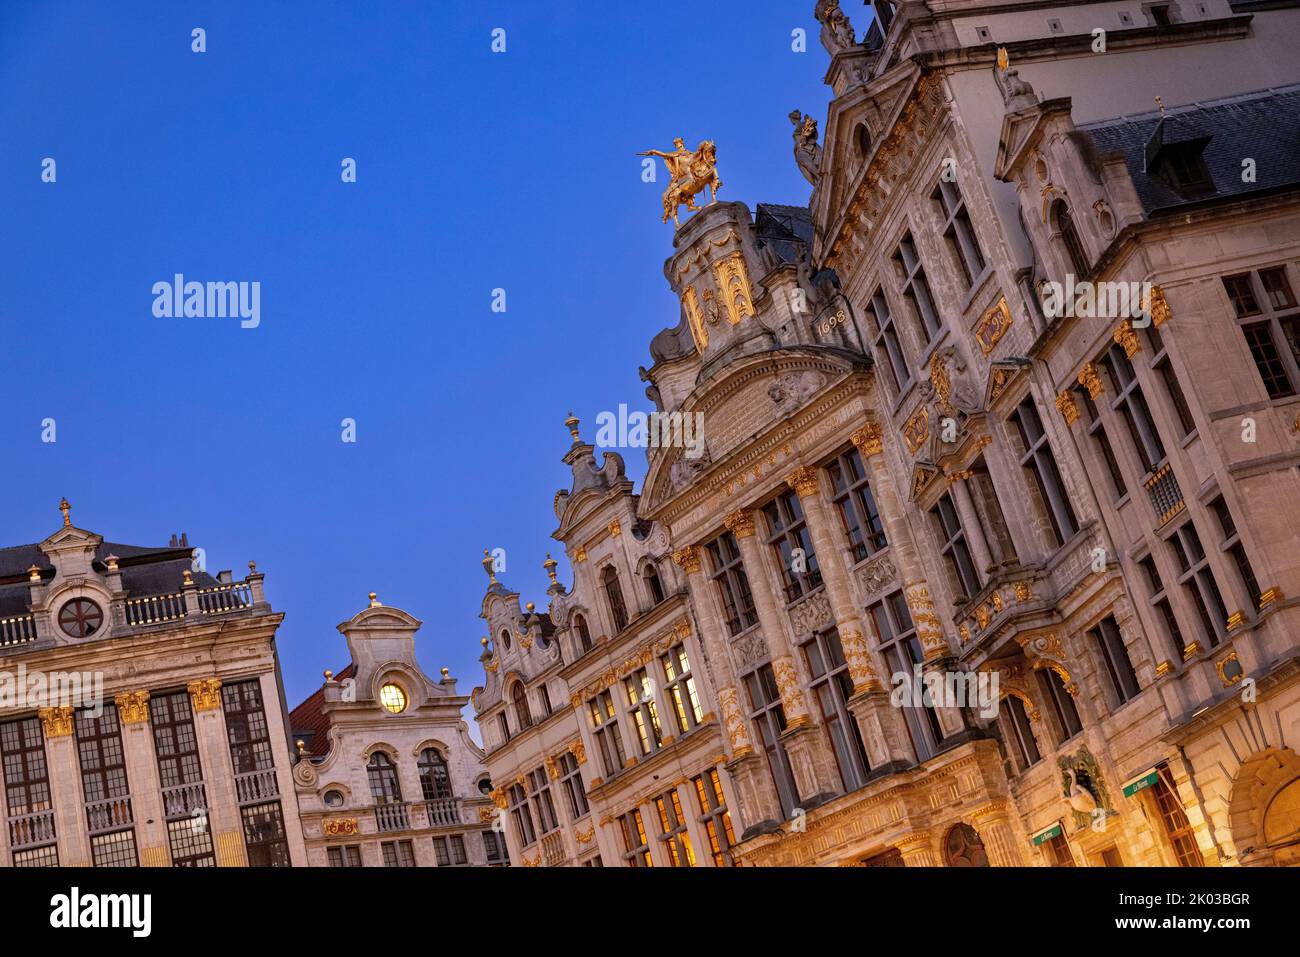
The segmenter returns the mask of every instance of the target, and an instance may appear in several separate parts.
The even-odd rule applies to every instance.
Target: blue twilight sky
[[[447,665],[466,695],[479,682],[483,548],[507,549],[506,584],[545,607],[543,555],[552,550],[570,581],[554,532],[553,492],[567,483],[565,411],[574,408],[589,439],[599,410],[648,407],[637,372],[655,332],[678,321],[679,308],[661,273],[673,229],[660,223],[663,182],[644,184],[636,151],[715,139],[725,200],[805,204],[810,190],[792,162],[789,111],[796,106],[824,119],[827,65],[809,0],[718,0],[699,7],[605,2],[51,2],[0,2],[0,453],[0,545],[37,542],[58,528],[60,495],[72,501],[74,522],[113,541],[159,546],[184,529],[215,571],[257,561],[273,606],[286,614],[278,642],[291,707],[347,660],[337,625],[364,607],[368,590],[422,619],[419,658],[429,675]],[[152,285],[180,272],[188,279],[261,282],[261,326],[242,330],[237,319],[154,318]],[[356,158],[357,183],[340,182],[342,158]],[[853,2],[844,5],[861,34],[869,15]],[[807,30],[807,53],[791,52],[791,30]],[[494,27],[506,29],[507,53],[490,52]],[[191,52],[192,28],[206,29],[207,52]],[[341,441],[343,418],[357,420],[357,443]],[[507,312],[490,311],[493,288],[506,289]],[[42,443],[43,419],[57,420],[57,442]],[[44,158],[56,159],[57,182],[41,182]],[[627,455],[634,479],[644,475],[644,454]]]

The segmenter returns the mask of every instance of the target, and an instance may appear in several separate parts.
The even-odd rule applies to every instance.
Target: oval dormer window
[[[104,620],[103,612],[99,605],[87,598],[74,598],[63,605],[58,614],[58,623],[63,632],[72,638],[85,638],[97,632]]]
[[[388,712],[395,714],[403,712],[407,706],[407,695],[401,687],[394,683],[387,683],[380,688],[380,699],[383,706]]]

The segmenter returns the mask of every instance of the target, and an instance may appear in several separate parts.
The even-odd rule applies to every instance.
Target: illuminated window
[[[700,820],[704,825],[709,838],[711,853],[716,866],[730,866],[729,850],[735,843],[735,837],[717,769],[713,768],[693,780],[701,812]]]
[[[398,685],[390,683],[382,686],[380,693],[381,702],[384,708],[391,713],[396,714],[403,712],[407,706],[407,697],[404,691]]]
[[[661,827],[660,841],[667,846],[672,867],[696,867],[696,861],[686,824],[678,791],[674,789],[654,799]]]

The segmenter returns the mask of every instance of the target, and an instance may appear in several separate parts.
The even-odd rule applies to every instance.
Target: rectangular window
[[[498,727],[502,744],[507,743],[510,739],[510,733],[508,721],[506,714],[503,710],[498,716]]]
[[[662,732],[654,695],[654,687],[645,668],[641,668],[623,680],[623,685],[629,717],[642,756],[650,754],[662,747]]]
[[[256,805],[242,807],[241,812],[249,867],[284,867],[291,866],[280,802],[274,801]]]
[[[1023,772],[1037,763],[1041,757],[1032,729],[1029,718],[1020,699],[1013,695],[1007,695],[1002,702],[1003,735],[1011,753],[1018,772]]]
[[[1034,400],[1028,396],[1015,410],[1013,417],[1022,445],[1022,452],[1019,462],[1030,482],[1032,488],[1036,490],[1042,512],[1047,516],[1054,534],[1054,543],[1058,548],[1078,531],[1078,524]]]
[[[1239,320],[1249,318],[1253,321],[1241,323],[1241,328],[1252,358],[1270,398],[1277,399],[1292,396],[1300,379],[1300,313],[1291,312],[1297,305],[1285,267],[1274,267],[1255,274],[1248,273],[1225,277],[1223,281],[1230,301]]]
[[[1146,331],[1147,337],[1151,345],[1153,355],[1151,367],[1155,376],[1162,384],[1173,406],[1180,430],[1179,437],[1183,440],[1195,430],[1195,423],[1187,402],[1158,328],[1154,325],[1149,325]]]
[[[696,861],[678,791],[674,789],[656,798],[655,805],[661,828],[659,840],[665,845],[672,867],[696,867]]]
[[[1224,499],[1220,496],[1210,503],[1209,508],[1217,517],[1222,534],[1220,550],[1229,556],[1230,562],[1237,571],[1240,582],[1252,605],[1257,611],[1260,606],[1260,595],[1261,591],[1258,581],[1240,538],[1238,530]]]
[[[571,752],[565,751],[560,756],[557,762],[560,773],[560,780],[567,797],[570,806],[572,819],[576,820],[586,815],[590,809],[581,776],[579,763]]]
[[[853,692],[853,685],[837,631],[833,630],[815,636],[801,647],[812,679],[809,689],[819,706],[822,720],[836,759],[844,792],[853,791],[863,786],[870,766],[857,724],[846,705]]]
[[[647,835],[639,808],[634,808],[619,818],[624,844],[624,861],[628,867],[654,867],[649,847]]]
[[[328,867],[361,867],[362,863],[359,844],[327,847]]]
[[[167,827],[172,863],[174,867],[216,867],[216,862],[212,843],[211,830],[207,817],[196,814],[190,817],[167,820]]]
[[[710,850],[715,866],[731,866],[730,850],[735,844],[735,837],[718,770],[713,768],[693,779],[700,810],[699,820],[704,826],[709,838]]]
[[[757,670],[745,676],[744,681],[750,700],[750,718],[759,731],[758,738],[762,741],[770,773],[776,787],[784,816],[789,819],[799,801],[788,756],[780,736],[786,730],[787,724],[774,673],[770,664],[764,664]]]
[[[503,834],[493,830],[485,830],[480,832],[485,854],[485,859],[489,865],[499,864],[508,866],[509,862],[507,848]]]
[[[1040,685],[1043,690],[1043,696],[1050,707],[1055,720],[1058,733],[1057,743],[1062,744],[1082,731],[1082,724],[1073,697],[1066,688],[1059,674],[1050,667],[1037,672]]]
[[[544,767],[537,767],[527,777],[530,802],[541,833],[546,834],[556,830],[559,824],[550,791],[549,776]]]
[[[1170,771],[1166,765],[1161,765],[1157,770],[1157,779],[1151,790],[1168,840],[1180,867],[1200,867],[1205,865],[1188,818],[1176,792]]]
[[[982,583],[969,548],[965,532],[950,494],[944,493],[930,512],[936,535],[941,544],[940,553],[947,569],[957,605],[963,603],[980,591]]]
[[[129,850],[131,867],[136,865],[132,807],[116,705],[106,704],[97,718],[85,709],[75,713],[74,726],[86,810],[88,831],[92,837],[92,850],[96,866],[125,866]],[[101,859],[110,864],[99,865]]]
[[[762,508],[769,530],[768,543],[774,550],[784,578],[786,602],[793,602],[822,585],[822,578],[811,539],[797,494],[793,491],[786,491]]]
[[[729,632],[733,636],[757,624],[757,616],[752,595],[737,543],[732,533],[727,532],[708,544],[713,570],[712,578],[718,587],[723,603]]]
[[[415,860],[412,842],[408,840],[381,842],[381,849],[384,867],[415,867]]]
[[[899,339],[898,333],[882,289],[878,288],[870,299],[870,308],[874,317],[877,332],[874,342],[876,360],[879,368],[887,372],[893,385],[894,395],[898,395],[911,379],[910,367]]]
[[[599,693],[587,703],[594,738],[601,755],[606,778],[610,778],[622,771],[626,763],[626,756],[611,692],[607,690]]]
[[[882,520],[874,499],[859,452],[853,448],[826,467],[834,489],[834,503],[839,513],[848,539],[854,562],[859,562],[887,547],[887,542]]]
[[[252,679],[222,686],[221,693],[229,746],[235,774],[241,774],[275,767],[259,680]]]
[[[910,683],[921,670],[924,654],[902,591],[894,591],[869,608],[880,640],[879,647],[891,672],[890,679],[891,685],[901,678]],[[944,737],[940,723],[931,702],[923,700],[920,704],[905,705],[902,710],[917,759],[922,762],[935,754]]]
[[[664,693],[672,706],[679,734],[685,734],[695,729],[703,720],[703,712],[684,642],[675,646],[659,658],[664,677]]]
[[[1096,405],[1086,388],[1075,389],[1074,395],[1078,406],[1082,411],[1087,431],[1105,465],[1112,487],[1115,500],[1127,495],[1127,488],[1106,429]]]
[[[942,220],[942,233],[950,252],[960,268],[965,281],[965,287],[969,288],[977,277],[981,275],[985,267],[985,260],[978,242],[961,193],[956,183],[941,179],[932,196]]]
[[[522,785],[517,782],[509,786],[507,792],[509,813],[514,825],[520,846],[527,847],[536,842],[536,835],[532,817],[529,807],[526,793]]]
[[[3,756],[4,779],[9,820],[10,846],[14,848],[14,866],[57,866],[56,832],[41,720],[37,716],[0,723],[0,752]]]
[[[1196,611],[1202,627],[1202,633],[1211,648],[1215,646],[1226,636],[1226,623],[1228,615],[1220,590],[1211,570],[1199,535],[1192,521],[1188,520],[1178,527],[1169,540],[1179,571],[1178,582]]]
[[[1050,862],[1050,866],[1057,867],[1074,867],[1075,863],[1068,843],[1063,833],[1058,833],[1051,838],[1044,842],[1043,846]]]
[[[923,343],[928,346],[937,334],[941,326],[941,321],[920,259],[911,234],[907,233],[903,238],[893,258],[904,297],[908,303],[917,323],[917,327]]]
[[[540,684],[537,689],[542,708],[543,717],[549,716],[553,713],[553,709],[548,690],[545,684]]]
[[[1165,448],[1132,365],[1124,349],[1117,344],[1112,346],[1099,364],[1105,371],[1112,384],[1114,395],[1111,405],[1125,423],[1134,447],[1146,473],[1152,473],[1164,462],[1166,455]]]
[[[164,813],[167,820],[194,819],[195,812],[207,808],[202,771],[189,693],[181,691],[151,696],[149,700],[150,720],[164,802]],[[173,848],[173,860],[177,858],[176,848]]]
[[[1003,565],[1018,563],[1018,555],[1008,527],[995,484],[987,468],[984,458],[980,456],[971,463],[966,485],[993,563]]]
[[[1101,621],[1097,627],[1087,633],[1098,647],[1116,699],[1121,705],[1138,694],[1140,688],[1126,647],[1117,624],[1111,616]]]
[[[452,835],[448,836],[434,836],[433,844],[438,867],[455,866],[464,866],[468,863],[463,837],[459,835]]]

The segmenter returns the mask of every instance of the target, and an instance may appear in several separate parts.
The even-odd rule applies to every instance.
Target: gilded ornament
[[[795,491],[800,498],[807,498],[816,495],[819,490],[817,471],[809,466],[799,466],[785,478],[786,483]]]
[[[688,575],[699,572],[702,566],[700,549],[694,545],[685,545],[673,552],[672,559]]]
[[[74,709],[70,706],[57,706],[39,709],[38,713],[43,725],[44,734],[47,739],[72,735],[73,731],[73,717]]]
[[[1131,326],[1131,320],[1125,318],[1113,334],[1113,340],[1124,348],[1127,358],[1132,359],[1140,350],[1141,346],[1138,337]]]
[[[1087,389],[1090,397],[1095,400],[1102,394],[1104,386],[1097,369],[1093,363],[1089,362],[1081,369],[1077,381]]]
[[[1012,323],[1012,316],[1005,297],[999,297],[998,301],[984,313],[976,324],[974,334],[984,356],[991,354],[998,341],[1004,336]]]
[[[149,709],[148,705],[149,693],[146,689],[116,694],[115,699],[121,723],[130,724],[145,722],[149,720]]]
[[[1150,316],[1153,326],[1160,327],[1173,317],[1164,292],[1161,286],[1156,285],[1152,287],[1146,306],[1146,310]]]
[[[861,455],[868,457],[881,453],[883,445],[882,440],[883,433],[880,424],[873,422],[868,422],[860,428],[852,433],[850,437],[852,442],[858,449]]]
[[[744,509],[738,509],[725,517],[723,521],[724,526],[738,539],[746,538],[752,536],[755,530],[754,518],[751,511]]]
[[[743,253],[737,252],[713,264],[714,277],[731,325],[736,325],[745,317],[755,315],[750,283]]]
[[[329,837],[354,835],[359,834],[359,822],[357,818],[339,818],[335,819],[327,819],[322,822],[322,829],[324,836]]]
[[[618,537],[621,533],[621,523],[617,520],[612,520],[607,527],[608,532],[611,537]]]
[[[915,411],[905,424],[903,428],[903,436],[910,453],[915,455],[925,441],[929,434],[929,409],[923,405]]]
[[[1056,407],[1064,419],[1067,425],[1072,425],[1078,418],[1080,413],[1071,391],[1065,390],[1058,394],[1055,401]]]
[[[946,364],[942,356],[936,353],[932,356],[929,368],[931,383],[938,399],[939,408],[943,415],[948,416],[952,415],[951,395],[952,385]]]
[[[686,148],[681,137],[674,139],[674,151],[669,153],[651,149],[637,154],[644,156],[658,156],[663,160],[670,176],[670,182],[663,195],[663,221],[665,225],[670,217],[680,227],[679,208],[684,204],[689,212],[701,208],[694,203],[694,197],[708,187],[710,196],[709,206],[716,202],[716,194],[722,184],[716,170],[716,148],[713,141],[703,140],[694,152]]]
[[[191,697],[194,711],[205,711],[218,709],[221,705],[221,680],[215,677],[187,682],[187,690]]]

